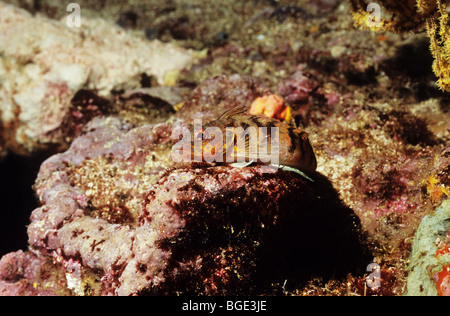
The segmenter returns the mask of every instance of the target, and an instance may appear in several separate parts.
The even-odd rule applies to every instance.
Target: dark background
[[[0,162],[0,258],[4,255],[10,252],[14,252],[21,249],[26,251],[28,242],[26,227],[29,222],[29,218],[33,210],[38,207],[38,200],[32,187],[36,179],[41,161],[32,161],[28,158],[24,158],[13,155],[9,155],[4,161]]]

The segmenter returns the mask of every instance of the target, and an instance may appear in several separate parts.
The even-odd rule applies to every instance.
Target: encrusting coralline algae
[[[70,28],[62,21],[56,21],[39,15],[34,17],[28,12],[0,2],[1,17],[0,22],[0,83],[1,120],[3,127],[0,131],[7,150],[24,155],[60,148],[65,149],[72,138],[67,139],[68,126],[67,117],[75,113],[70,101],[80,89],[90,89],[98,92],[100,96],[107,97],[115,90],[140,88],[141,75],[154,76],[157,81],[162,84],[167,73],[182,69],[192,63],[192,52],[169,44],[148,41],[128,34],[123,30],[100,19],[83,18],[83,28]]]

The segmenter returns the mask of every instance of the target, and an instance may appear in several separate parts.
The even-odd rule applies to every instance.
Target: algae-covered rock
[[[410,263],[406,295],[420,296],[441,295],[450,296],[450,204],[450,200],[445,200],[440,207],[437,208],[435,212],[425,215],[416,233],[410,259]]]
[[[0,274],[5,293],[38,294],[46,287],[46,276],[60,277],[61,293],[80,295],[174,294],[401,295],[405,293],[412,240],[422,218],[436,209],[449,193],[449,97],[436,88],[428,39],[415,35],[367,32],[354,28],[348,2],[330,0],[218,1],[200,0],[189,6],[185,0],[155,1],[142,5],[137,1],[80,1],[84,21],[82,30],[67,30],[62,19],[67,14],[65,4],[52,0],[6,0],[21,5],[35,3],[34,16],[8,20],[15,25],[42,22],[42,32],[25,43],[23,34],[15,34],[22,45],[14,41],[0,64],[0,87],[9,93],[13,76],[20,75],[14,95],[21,106],[8,102],[11,94],[1,94],[0,147],[25,154],[24,148],[45,148],[62,140],[64,145],[52,149],[61,153],[43,163],[35,187],[40,206],[33,212],[30,223],[22,222],[24,236],[28,225],[30,251],[6,256]],[[318,162],[318,173],[310,175],[315,183],[286,172],[265,175],[255,166],[238,169],[224,165],[177,165],[170,160],[171,132],[196,118],[214,119],[235,105],[249,106],[259,97],[281,94],[294,119],[290,122],[308,133]],[[188,70],[173,69],[160,76],[152,70],[141,73],[143,63],[155,61],[145,48],[174,46],[160,44],[156,39],[173,42],[180,47],[206,49],[195,55],[201,59]],[[426,26],[427,20],[403,19],[416,11],[415,0],[403,2],[384,0],[379,2],[408,7],[395,17],[415,27]],[[446,294],[447,270],[438,268],[429,273],[438,294]],[[374,262],[380,270],[381,288],[368,288],[366,267]],[[80,33],[78,61],[92,60],[92,64],[73,65],[74,45],[50,46],[55,43],[75,41]],[[38,132],[39,128],[48,132],[35,142],[19,137],[17,131]],[[185,56],[186,50],[178,48],[163,55],[164,61],[155,66],[170,67],[173,54]],[[446,260],[448,242],[442,239],[436,244],[436,260]],[[15,273],[26,269],[28,263],[43,264],[42,275]],[[49,50],[28,51],[39,45],[47,33]],[[357,237],[364,238],[371,256],[365,256]],[[427,14],[435,18],[441,14],[433,5]],[[146,60],[130,66],[129,61],[139,59],[141,52]],[[23,197],[24,190],[18,190],[11,202]],[[103,60],[105,46],[113,59]],[[369,1],[359,1],[364,12]],[[172,85],[176,87],[155,87],[156,83]],[[32,209],[21,210],[27,217]],[[49,72],[38,73],[42,66]],[[5,176],[2,184],[10,185]],[[194,90],[190,97],[184,92]]]
[[[5,147],[9,150],[22,155],[34,154],[39,150],[60,149],[67,145],[67,120],[77,109],[72,107],[71,100],[80,89],[96,90],[101,97],[109,97],[113,91],[140,88],[142,75],[154,77],[156,82],[163,84],[167,73],[181,70],[192,62],[191,52],[170,44],[166,44],[156,41],[150,42],[143,38],[131,34],[117,26],[100,19],[90,19],[83,16],[81,28],[69,27],[64,18],[60,21],[53,20],[40,15],[34,16],[26,11],[0,2],[0,103],[0,138],[5,139]]]
[[[256,98],[270,93],[268,87],[263,84],[258,80],[249,76],[235,74],[231,75],[224,75],[211,78],[200,84],[196,88],[180,110],[176,116],[191,123],[195,119],[213,120],[218,117],[228,109],[238,105],[243,105],[249,107]]]
[[[52,264],[52,258],[46,258],[37,256],[29,252],[20,251],[8,254],[1,258],[0,263],[0,296],[54,296],[69,295],[70,291],[68,290],[66,280],[62,271]]]
[[[169,124],[149,125],[132,129],[116,118],[94,119],[86,127],[85,134],[76,139],[68,151],[53,157],[43,163],[35,186],[42,206],[33,212],[28,229],[30,248],[41,256],[54,259],[59,270],[66,276],[68,289],[75,295],[153,295],[157,294],[176,295],[229,295],[274,293],[287,278],[292,287],[315,276],[327,278],[364,268],[370,261],[358,237],[360,225],[354,213],[342,204],[329,182],[319,174],[312,174],[315,183],[290,172],[281,171],[265,175],[259,167],[235,168],[228,166],[204,166],[186,165],[175,168],[170,156],[171,148],[171,131],[174,126]]]

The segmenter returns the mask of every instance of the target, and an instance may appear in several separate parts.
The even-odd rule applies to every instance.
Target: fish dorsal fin
[[[228,110],[222,114],[219,118],[220,119],[230,118],[236,115],[238,115],[246,112],[247,111],[246,107],[242,105],[238,105]]]

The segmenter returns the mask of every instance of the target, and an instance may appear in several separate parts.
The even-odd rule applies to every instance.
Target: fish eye
[[[203,138],[203,132],[202,132],[198,133],[198,134],[196,138],[202,140]]]

